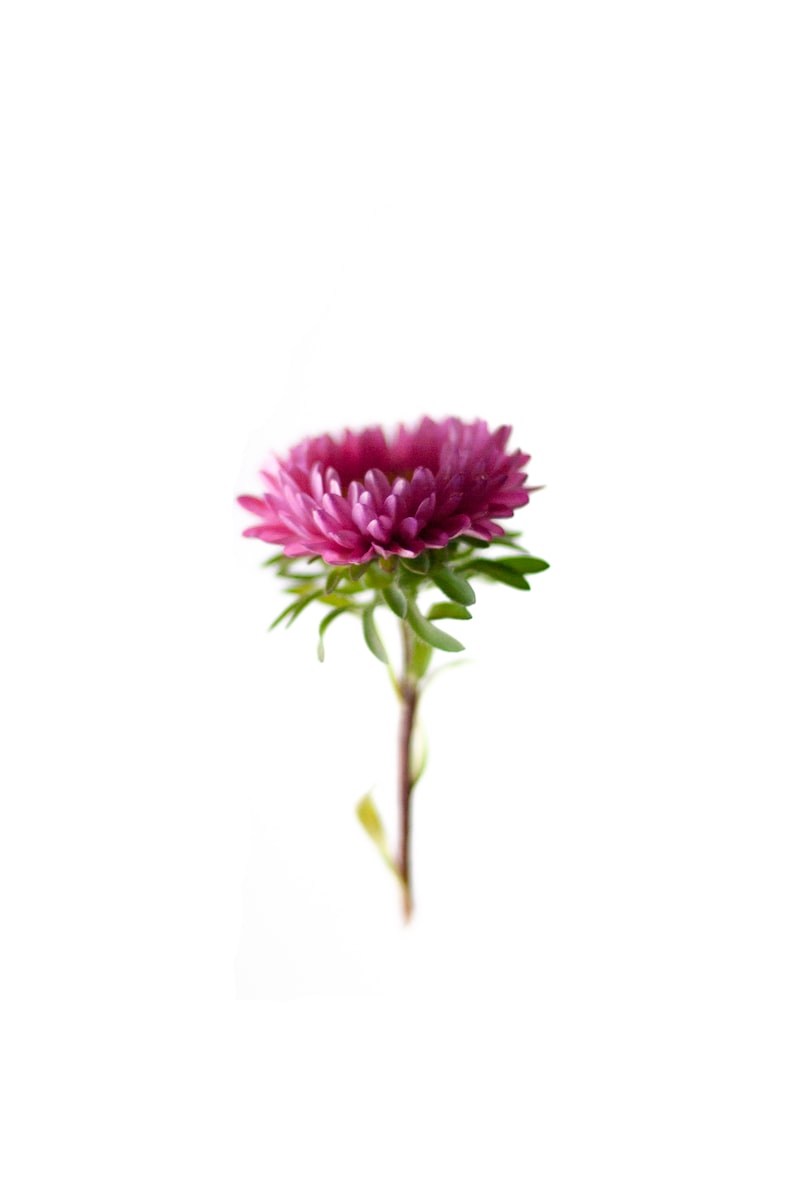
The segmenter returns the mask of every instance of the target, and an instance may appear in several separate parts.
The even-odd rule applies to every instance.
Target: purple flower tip
[[[427,548],[443,548],[454,538],[465,533],[489,541],[505,532],[495,519],[511,517],[515,509],[526,504],[532,487],[525,485],[528,454],[505,451],[512,428],[503,425],[492,433],[483,419],[468,423],[452,417],[437,422],[426,416],[412,429],[401,424],[389,439],[377,425],[357,433],[347,430],[339,441],[328,435],[305,439],[283,459],[275,459],[261,473],[265,488],[261,497],[242,495],[238,502],[259,520],[243,534],[283,547],[287,556],[319,555],[330,565],[365,563],[377,555],[415,557]]]

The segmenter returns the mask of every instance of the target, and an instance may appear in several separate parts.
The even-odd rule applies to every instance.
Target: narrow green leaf
[[[471,571],[488,577],[514,588],[528,591],[531,587],[523,575],[504,565],[482,559],[471,562],[468,567]]]
[[[520,574],[534,574],[545,570],[549,568],[549,564],[543,560],[526,555],[521,556],[498,558],[494,559],[492,563],[511,569]]]
[[[407,617],[410,625],[417,636],[432,647],[447,651],[464,651],[464,645],[422,616],[413,599],[409,599]]]
[[[431,578],[441,591],[452,600],[464,606],[473,605],[476,599],[474,591],[466,579],[457,575],[444,565],[440,565],[431,572]]]
[[[320,662],[324,662],[325,652],[323,638],[328,627],[337,617],[346,612],[347,607],[340,607],[334,609],[324,616],[319,625],[319,638],[317,652]]]
[[[303,595],[313,591],[317,591],[317,581],[312,579],[305,582],[290,586],[286,588],[285,592],[299,595]]]
[[[358,565],[351,565],[348,570],[350,578],[353,581],[360,580],[369,567],[369,563],[365,563]]]
[[[291,625],[299,615],[318,595],[318,590],[299,599],[287,622],[287,627]]]
[[[260,566],[264,568],[269,567],[285,559],[283,549],[281,551],[272,556]]]
[[[337,607],[344,609],[355,609],[359,608],[358,603],[352,601],[341,593],[336,592],[328,594],[322,593],[318,595],[320,602],[326,605]]]
[[[433,649],[431,645],[414,635],[409,668],[412,677],[419,680],[425,676],[433,656]]]
[[[424,772],[428,761],[428,740],[421,722],[417,722],[414,729],[411,746],[411,787],[416,786]]]
[[[362,622],[365,641],[372,652],[380,662],[388,665],[389,661],[386,651],[375,624],[373,606],[366,606],[363,611]]]
[[[407,600],[405,595],[396,583],[392,583],[384,590],[382,595],[386,603],[389,607],[399,618],[405,619],[407,610]]]
[[[462,620],[467,620],[472,618],[471,614],[464,606],[457,603],[449,602],[438,602],[433,604],[427,614],[428,620],[435,620],[444,618],[448,618]]]
[[[370,792],[360,800],[356,807],[356,815],[367,834],[376,846],[381,856],[395,876],[402,882],[396,865],[390,853],[384,829]]]
[[[295,608],[297,606],[300,599],[299,599],[289,604],[273,621],[268,628],[270,631],[279,625],[281,621],[289,615]]]
[[[316,594],[312,593],[297,599],[291,603],[273,620],[268,629],[270,631],[276,627],[285,618],[289,615],[289,621],[286,626],[291,624],[307,605],[313,600]]]
[[[433,679],[437,678],[440,674],[449,669],[474,663],[472,659],[466,658],[457,658],[440,665],[429,674],[425,681],[425,689],[429,687]]]

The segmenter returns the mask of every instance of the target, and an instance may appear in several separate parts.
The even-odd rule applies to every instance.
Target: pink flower
[[[376,555],[415,557],[427,548],[441,548],[464,533],[488,541],[505,533],[495,519],[507,518],[529,501],[528,493],[541,487],[526,486],[523,467],[531,458],[520,452],[505,452],[511,428],[503,425],[492,433],[483,419],[468,424],[451,417],[438,422],[424,416],[414,429],[401,425],[389,439],[377,425],[356,433],[346,429],[340,442],[327,435],[304,440],[282,460],[273,458],[261,474],[265,487],[262,497],[245,495],[237,499],[244,508],[257,516],[259,521],[243,533],[283,547],[287,556],[319,555],[330,565],[367,562]]]

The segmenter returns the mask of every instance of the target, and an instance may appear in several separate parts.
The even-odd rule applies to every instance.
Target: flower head
[[[536,487],[525,486],[526,475],[522,470],[530,458],[525,453],[505,451],[512,428],[503,426],[491,432],[483,419],[468,423],[452,417],[437,422],[425,416],[415,428],[402,425],[389,437],[376,425],[357,433],[347,430],[339,441],[328,435],[305,439],[283,459],[273,458],[261,474],[265,486],[261,497],[242,495],[237,501],[260,520],[243,534],[283,547],[286,556],[320,556],[329,565],[362,564],[377,556],[415,557],[428,548],[441,548],[463,533],[489,542],[505,531],[495,520],[510,517]]]

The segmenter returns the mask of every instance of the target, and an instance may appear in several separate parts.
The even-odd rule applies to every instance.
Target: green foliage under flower
[[[452,540],[445,548],[427,550],[412,558],[397,556],[374,559],[367,564],[336,566],[325,564],[320,557],[289,558],[280,551],[264,563],[288,583],[283,590],[293,598],[270,625],[270,630],[283,622],[289,627],[303,611],[318,603],[327,609],[319,624],[318,659],[324,660],[324,638],[329,627],[341,614],[360,618],[367,647],[381,662],[388,665],[388,656],[375,623],[375,610],[383,604],[410,630],[416,647],[413,663],[415,678],[420,679],[427,670],[434,649],[449,652],[464,651],[464,644],[437,624],[445,620],[461,621],[471,619],[470,607],[477,599],[470,580],[475,578],[521,590],[530,590],[528,576],[548,569],[547,562],[527,554],[518,541],[521,533],[510,531],[490,542],[465,535]],[[436,599],[423,614],[420,608],[422,599],[432,595]]]

